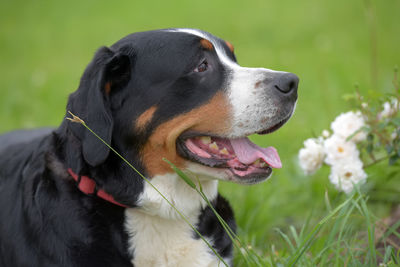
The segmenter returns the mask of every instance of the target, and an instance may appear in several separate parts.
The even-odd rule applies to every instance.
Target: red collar
[[[107,201],[119,206],[124,207],[129,207],[116,201],[113,196],[107,193],[102,189],[98,189],[95,181],[87,176],[80,176],[73,172],[71,168],[68,168],[68,172],[73,178],[77,183],[78,187],[81,191],[87,195],[95,195]]]

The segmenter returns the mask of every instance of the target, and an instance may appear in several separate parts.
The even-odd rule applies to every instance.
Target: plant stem
[[[375,156],[373,162],[370,163],[364,166],[364,168],[367,168],[372,166],[376,164],[389,158],[389,156],[384,156],[384,157],[377,159],[376,160]]]

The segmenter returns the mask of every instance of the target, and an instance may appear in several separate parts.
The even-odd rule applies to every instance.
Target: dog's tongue
[[[231,144],[236,155],[239,161],[247,165],[252,163],[260,158],[264,160],[270,167],[275,168],[281,168],[282,164],[279,156],[276,149],[273,147],[262,148],[253,143],[246,137],[242,138],[236,139],[231,139]]]

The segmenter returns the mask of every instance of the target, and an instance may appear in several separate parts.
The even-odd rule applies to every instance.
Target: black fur
[[[99,187],[114,196],[117,201],[134,208],[144,185],[142,178],[81,125],[64,120],[60,127],[52,132],[48,129],[25,132],[21,135],[11,133],[0,138],[0,266],[14,267],[25,266],[85,266],[132,266],[127,246],[128,235],[124,230],[124,208],[114,205],[99,198],[88,196],[79,191],[74,181],[66,171],[69,167],[76,173],[89,176],[94,179]],[[218,60],[214,51],[206,51],[199,46],[199,37],[189,34],[160,30],[129,35],[109,48],[103,47],[99,49],[83,74],[78,90],[71,94],[68,101],[67,109],[84,120],[91,128],[125,157],[143,174],[147,174],[139,156],[141,148],[157,125],[203,104],[224,87],[224,83],[228,74]],[[215,240],[215,247],[224,256],[231,255],[232,245],[208,208],[201,213],[198,229],[201,233]],[[147,128],[140,132],[134,132],[133,121],[154,104],[159,107]],[[215,202],[216,208],[233,228],[234,224],[232,210],[225,200],[218,198]],[[194,73],[193,69],[205,58],[213,65],[213,72]]]
[[[197,228],[201,235],[210,238],[210,240],[213,240],[214,247],[219,254],[220,255],[225,258],[229,258],[232,257],[232,243],[230,238],[225,230],[219,221],[215,219],[215,215],[210,207],[206,207],[199,216],[199,220]],[[231,229],[236,233],[236,225],[233,213],[231,208],[228,202],[219,194],[215,201],[212,203],[214,208],[217,212],[224,220]],[[197,235],[194,235],[195,238],[201,238]]]

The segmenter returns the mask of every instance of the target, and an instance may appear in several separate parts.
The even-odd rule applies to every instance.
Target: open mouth
[[[251,142],[247,136],[239,138],[231,139],[215,136],[197,134],[188,132],[183,134],[178,138],[177,145],[178,152],[182,157],[209,167],[225,169],[231,172],[236,179],[245,183],[261,181],[269,177],[273,168],[281,168],[282,164],[277,151],[274,147],[263,148]],[[258,132],[258,134],[266,134],[274,131],[281,127],[287,120],[285,120],[266,130]]]

